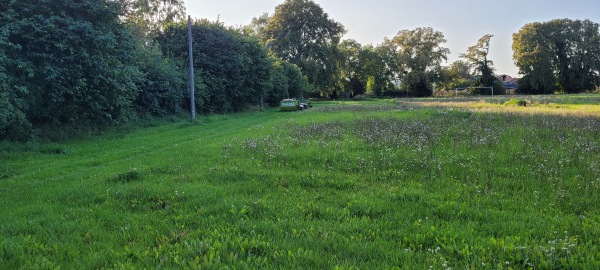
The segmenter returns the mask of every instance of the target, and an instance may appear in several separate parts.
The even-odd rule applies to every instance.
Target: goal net
[[[458,95],[458,91],[466,91],[474,93],[478,93],[482,95],[487,95],[491,94],[493,97],[494,93],[494,87],[468,87],[464,88],[456,88],[454,89],[455,93],[455,95]]]

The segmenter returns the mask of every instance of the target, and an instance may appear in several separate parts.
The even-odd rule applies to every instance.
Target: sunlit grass
[[[409,104],[430,107],[443,107],[469,109],[476,110],[482,112],[511,112],[525,114],[548,114],[570,116],[600,117],[600,96],[592,94],[581,94],[583,95],[547,96],[521,96],[517,95],[488,97],[470,97],[472,96],[453,98],[421,99],[408,100],[406,99],[398,99],[397,102],[401,104]],[[518,106],[510,103],[510,100],[520,100],[526,102],[526,106]]]

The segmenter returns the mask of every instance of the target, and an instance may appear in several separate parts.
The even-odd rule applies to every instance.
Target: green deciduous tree
[[[115,2],[102,0],[88,1],[55,0],[51,4],[30,0],[10,1],[4,6],[1,27],[5,41],[10,45],[4,48],[8,61],[3,63],[8,79],[8,94],[13,100],[12,106],[25,114],[31,123],[72,123],[86,121],[114,123],[124,119],[132,112],[132,102],[137,94],[137,82],[143,78],[137,67],[132,54],[135,50],[135,44],[129,30],[118,20],[122,10]]]
[[[450,90],[458,88],[465,88],[475,86],[473,79],[474,75],[472,71],[471,67],[466,61],[458,60],[454,62],[449,66],[442,67],[442,77],[439,83],[442,89]]]
[[[560,92],[577,93],[595,89],[600,83],[600,34],[598,24],[588,20],[580,20],[560,19],[542,23],[537,22],[525,25],[519,32],[513,35],[513,57],[517,66],[524,77],[519,82],[519,87],[517,91],[524,93],[552,93],[556,91]]]
[[[393,71],[395,64],[395,60],[389,49],[383,46],[375,47],[371,45],[363,46],[354,40],[343,40],[339,46],[339,50],[342,56],[342,60],[340,63],[340,87],[345,91],[354,94],[363,94],[367,93],[379,96],[385,92],[394,89],[392,82],[394,76]]]
[[[282,62],[284,63],[285,72],[288,82],[288,96],[291,98],[303,98],[309,89],[308,80],[302,73],[299,67],[296,65],[286,61]]]
[[[163,29],[166,24],[185,20],[186,12],[184,0],[116,0],[121,3],[125,11],[124,19],[132,25],[135,34],[141,37],[149,36],[151,37],[155,37],[159,31]]]
[[[14,10],[8,10],[6,11],[0,11],[0,39],[0,140],[7,138],[15,140],[25,140],[29,138],[31,133],[31,125],[25,113],[26,108],[26,104],[23,98],[27,93],[27,89],[18,84],[14,79],[12,75],[12,71],[6,70],[12,68],[17,64],[13,58],[7,55],[7,50],[10,52],[21,47],[10,42],[9,39],[11,28],[8,27],[13,20]]]
[[[363,77],[362,61],[361,56],[363,49],[361,44],[354,40],[344,40],[338,46],[342,57],[340,63],[339,74],[339,85],[343,90],[345,92],[349,92],[353,94],[364,94],[366,91],[366,82]]]
[[[488,58],[490,47],[490,42],[493,35],[487,34],[478,40],[476,44],[468,48],[466,53],[459,56],[465,59],[470,66],[476,71],[478,76],[476,86],[479,87],[493,87],[493,94],[504,94],[504,88],[502,83],[498,81],[494,73],[493,61]],[[477,91],[480,93],[492,93],[492,91],[485,91]]]
[[[411,92],[416,96],[431,96],[433,87],[432,83],[437,77],[443,61],[447,60],[447,55],[451,52],[447,48],[440,46],[446,42],[443,33],[436,31],[429,27],[424,28],[417,28],[413,30],[405,30],[401,31],[391,40],[387,40],[383,43],[395,50],[398,67],[402,74],[402,87]]]
[[[550,47],[546,44],[551,41],[548,40],[546,28],[540,23],[533,23],[525,25],[518,33],[513,35],[513,57],[520,73],[525,76],[519,82],[519,87],[517,91],[523,93],[553,93],[556,82],[552,60],[554,57]]]
[[[308,87],[308,83],[306,77],[303,76],[299,68],[295,65],[283,60],[277,59],[273,61],[273,75],[272,79],[273,89],[267,93],[267,103],[271,106],[278,106],[281,100],[287,98],[294,98],[301,99],[305,93]]]
[[[395,76],[394,70],[396,69],[395,53],[387,47],[382,45],[376,47],[371,45],[367,45],[360,51],[359,58],[361,61],[360,77],[362,81],[368,80],[372,82],[366,89],[368,93],[380,96],[384,94],[388,91],[397,90],[393,83]]]
[[[264,31],[264,44],[270,43],[272,52],[278,57],[297,65],[307,77],[309,81],[318,91],[328,94],[333,92],[337,83],[339,55],[337,47],[345,31],[343,26],[329,17],[318,4],[310,0],[287,0],[282,4],[277,6],[275,12],[268,22]]]
[[[263,13],[262,15],[258,17],[254,17],[249,25],[243,27],[243,32],[249,35],[257,37],[266,45],[268,39],[265,35],[265,30],[269,21],[272,17],[267,13]]]
[[[184,82],[182,74],[173,62],[163,57],[160,52],[147,38],[133,35],[130,28],[121,20],[127,16],[126,4],[133,1],[89,0],[80,1],[66,0],[56,0],[49,4],[43,1],[24,0],[20,1],[3,1],[0,13],[0,127],[0,138],[22,139],[30,137],[32,129],[45,125],[94,125],[122,123],[139,113],[143,114],[162,115],[176,112],[180,106]],[[164,1],[172,4],[177,1]],[[151,8],[155,12],[162,12]]]
[[[242,111],[253,105],[259,105],[261,97],[269,96],[274,87],[272,78],[283,74],[288,71],[284,67],[274,76],[273,60],[268,57],[266,49],[259,42],[256,38],[244,35],[238,31],[224,26],[218,23],[203,20],[194,22],[192,29],[193,44],[194,66],[196,77],[197,106],[203,113],[220,113]],[[164,53],[180,60],[180,66],[185,67],[188,58],[187,35],[187,24],[180,23],[166,28],[163,34],[159,35],[158,40]],[[289,81],[287,90],[277,79],[277,91],[289,91]]]
[[[143,80],[138,82],[139,91],[134,103],[136,110],[141,114],[148,114],[156,116],[162,116],[179,111],[186,85],[186,79],[174,60],[164,56],[154,40],[166,25],[185,20],[186,9],[183,0],[115,0],[121,3],[125,14],[122,18],[130,28],[137,40],[136,45],[135,57],[137,65],[144,76]]]
[[[134,105],[139,114],[144,115],[163,116],[179,112],[182,106],[183,96],[187,89],[187,78],[175,60],[164,56],[156,44],[144,44],[138,42],[137,49],[134,54],[138,68],[143,74],[144,78],[137,83],[138,89],[138,93],[134,101]]]

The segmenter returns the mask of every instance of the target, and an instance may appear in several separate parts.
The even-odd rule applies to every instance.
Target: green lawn
[[[195,124],[182,120],[99,137],[59,143],[0,144],[0,266],[4,269],[47,269],[234,268],[325,269],[334,268],[387,269],[391,268],[414,269],[600,269],[600,109],[598,95],[559,97],[518,97],[529,101],[530,107],[511,106],[502,99],[478,100],[423,99],[317,103],[311,111],[284,113],[276,111],[202,117]]]

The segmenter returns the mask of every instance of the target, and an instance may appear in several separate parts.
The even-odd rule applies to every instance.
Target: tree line
[[[0,139],[27,140],[35,136],[36,130],[46,126],[83,126],[95,128],[128,123],[147,116],[160,117],[179,113],[189,110],[188,72],[187,29],[183,0],[55,0],[50,4],[33,0],[3,1],[0,14]],[[270,55],[264,45],[252,36],[218,22],[195,20],[193,24],[194,58],[197,111],[204,113],[222,113],[244,111],[263,102],[274,107],[280,99],[290,97],[301,97],[308,89],[307,79],[296,65]]]
[[[3,0],[0,11],[0,139],[28,140],[42,126],[80,125],[101,126],[127,123],[146,116],[165,116],[189,110],[187,33],[184,0],[54,0],[52,4],[31,0]],[[452,89],[460,87],[494,87],[494,94],[503,92],[502,84],[496,79],[493,63],[489,58],[491,35],[484,35],[461,56],[461,60],[445,65],[450,51],[444,47],[444,34],[428,27],[405,30],[377,45],[363,45],[354,40],[344,40],[345,27],[331,18],[318,4],[311,0],[287,0],[276,7],[272,16],[267,13],[255,18],[248,26],[228,27],[217,21],[194,20],[192,30],[197,111],[208,114],[243,111],[261,104],[276,106],[281,99],[291,97],[335,97],[366,94],[378,96],[395,95],[423,97],[432,95],[434,89]],[[517,91],[521,93],[577,93],[595,89],[600,83],[600,39],[598,24],[590,21],[562,19],[548,22],[527,24],[513,36],[514,59],[522,75]]]
[[[598,23],[587,20],[558,19],[542,23],[537,22],[525,25],[519,32],[513,35],[513,42],[514,60],[523,77],[519,83],[519,91],[523,93],[544,94],[557,92],[570,93],[578,93],[595,89],[600,85],[600,36]]]
[[[446,40],[443,33],[428,27],[422,27],[411,30],[403,30],[391,38],[385,38],[381,44],[364,46],[353,40],[342,40],[345,29],[341,24],[328,17],[318,4],[310,0],[287,0],[277,7],[273,15],[265,14],[254,19],[248,28],[250,32],[259,37],[263,44],[271,44],[273,53],[279,58],[287,60],[299,66],[313,87],[311,93],[318,96],[339,97],[341,93],[382,95],[399,94],[421,97],[431,95],[434,87],[438,89],[473,88],[494,87],[494,94],[501,94],[505,92],[502,82],[497,79],[493,62],[489,58],[491,34],[484,35],[464,53],[460,54],[461,59],[445,66],[450,50],[444,47]],[[588,20],[557,19],[548,22],[527,24],[517,33],[513,35],[513,58],[523,78],[519,81],[517,92],[525,94],[552,93],[578,93],[597,89],[600,84],[600,34],[598,24]],[[481,95],[490,90],[480,90]]]

